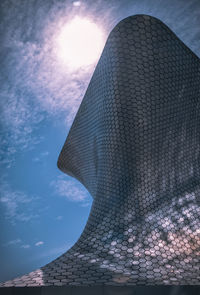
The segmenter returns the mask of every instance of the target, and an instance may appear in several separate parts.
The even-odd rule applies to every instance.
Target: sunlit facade
[[[141,14],[124,19],[111,32],[63,148],[58,159],[58,167],[64,172],[76,178],[86,187],[93,197],[93,205],[85,229],[76,244],[68,251],[52,262],[40,269],[16,279],[1,284],[1,286],[39,286],[52,285],[61,286],[128,285],[198,285],[200,281],[199,265],[200,225],[199,219],[200,213],[199,203],[200,189],[200,96],[200,63],[198,57],[178,39],[176,35],[158,19]]]

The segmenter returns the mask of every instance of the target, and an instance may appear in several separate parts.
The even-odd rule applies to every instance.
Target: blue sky
[[[152,15],[159,18],[169,26],[187,46],[189,46],[200,58],[200,0],[179,0],[167,1],[163,0],[107,1],[100,0],[94,1],[74,1],[56,0],[40,1],[32,0],[22,1],[0,0],[1,39],[0,58],[0,78],[1,82],[0,95],[0,127],[1,144],[0,149],[1,174],[0,187],[0,281],[7,280],[31,271],[49,262],[70,248],[79,237],[86,223],[92,203],[92,198],[83,186],[75,180],[59,171],[56,165],[58,156],[93,72],[97,61],[89,66],[70,70],[56,58],[54,40],[64,24],[75,17],[86,18],[92,21],[102,30],[104,44],[111,29],[122,19],[130,15],[143,13]]]

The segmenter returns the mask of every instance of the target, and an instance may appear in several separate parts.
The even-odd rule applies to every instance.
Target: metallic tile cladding
[[[86,187],[93,197],[93,205],[85,229],[77,242],[70,250],[42,268],[24,276],[1,284],[1,286],[78,285],[161,285],[165,284],[176,285],[200,285],[200,263],[199,259],[200,233],[200,210],[199,206],[200,184],[200,59],[186,47],[169,28],[156,18],[144,15],[137,15],[126,18],[117,25],[110,34],[102,54],[59,157],[57,166],[64,172],[76,178]]]

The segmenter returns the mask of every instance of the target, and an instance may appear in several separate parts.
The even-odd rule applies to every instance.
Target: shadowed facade
[[[86,187],[94,199],[90,215],[83,233],[72,248],[55,260],[40,269],[16,279],[1,284],[1,286],[22,286],[107,285],[200,285],[199,267],[200,225],[199,219],[200,213],[199,203],[200,185],[200,62],[198,57],[185,46],[169,28],[156,18],[143,15],[135,15],[122,20],[111,32],[65,143],[58,159],[58,167],[64,172],[76,178]]]

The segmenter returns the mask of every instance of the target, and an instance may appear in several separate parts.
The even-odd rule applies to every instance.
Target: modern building
[[[93,205],[84,231],[73,247],[54,261],[39,269],[21,277],[1,284],[2,286],[102,286],[171,285],[200,285],[200,264],[199,257],[200,235],[200,209],[199,205],[200,195],[200,60],[164,23],[154,17],[143,15],[135,15],[122,20],[111,32],[62,150],[58,160],[58,167],[64,172],[74,177],[84,185],[93,197]]]

